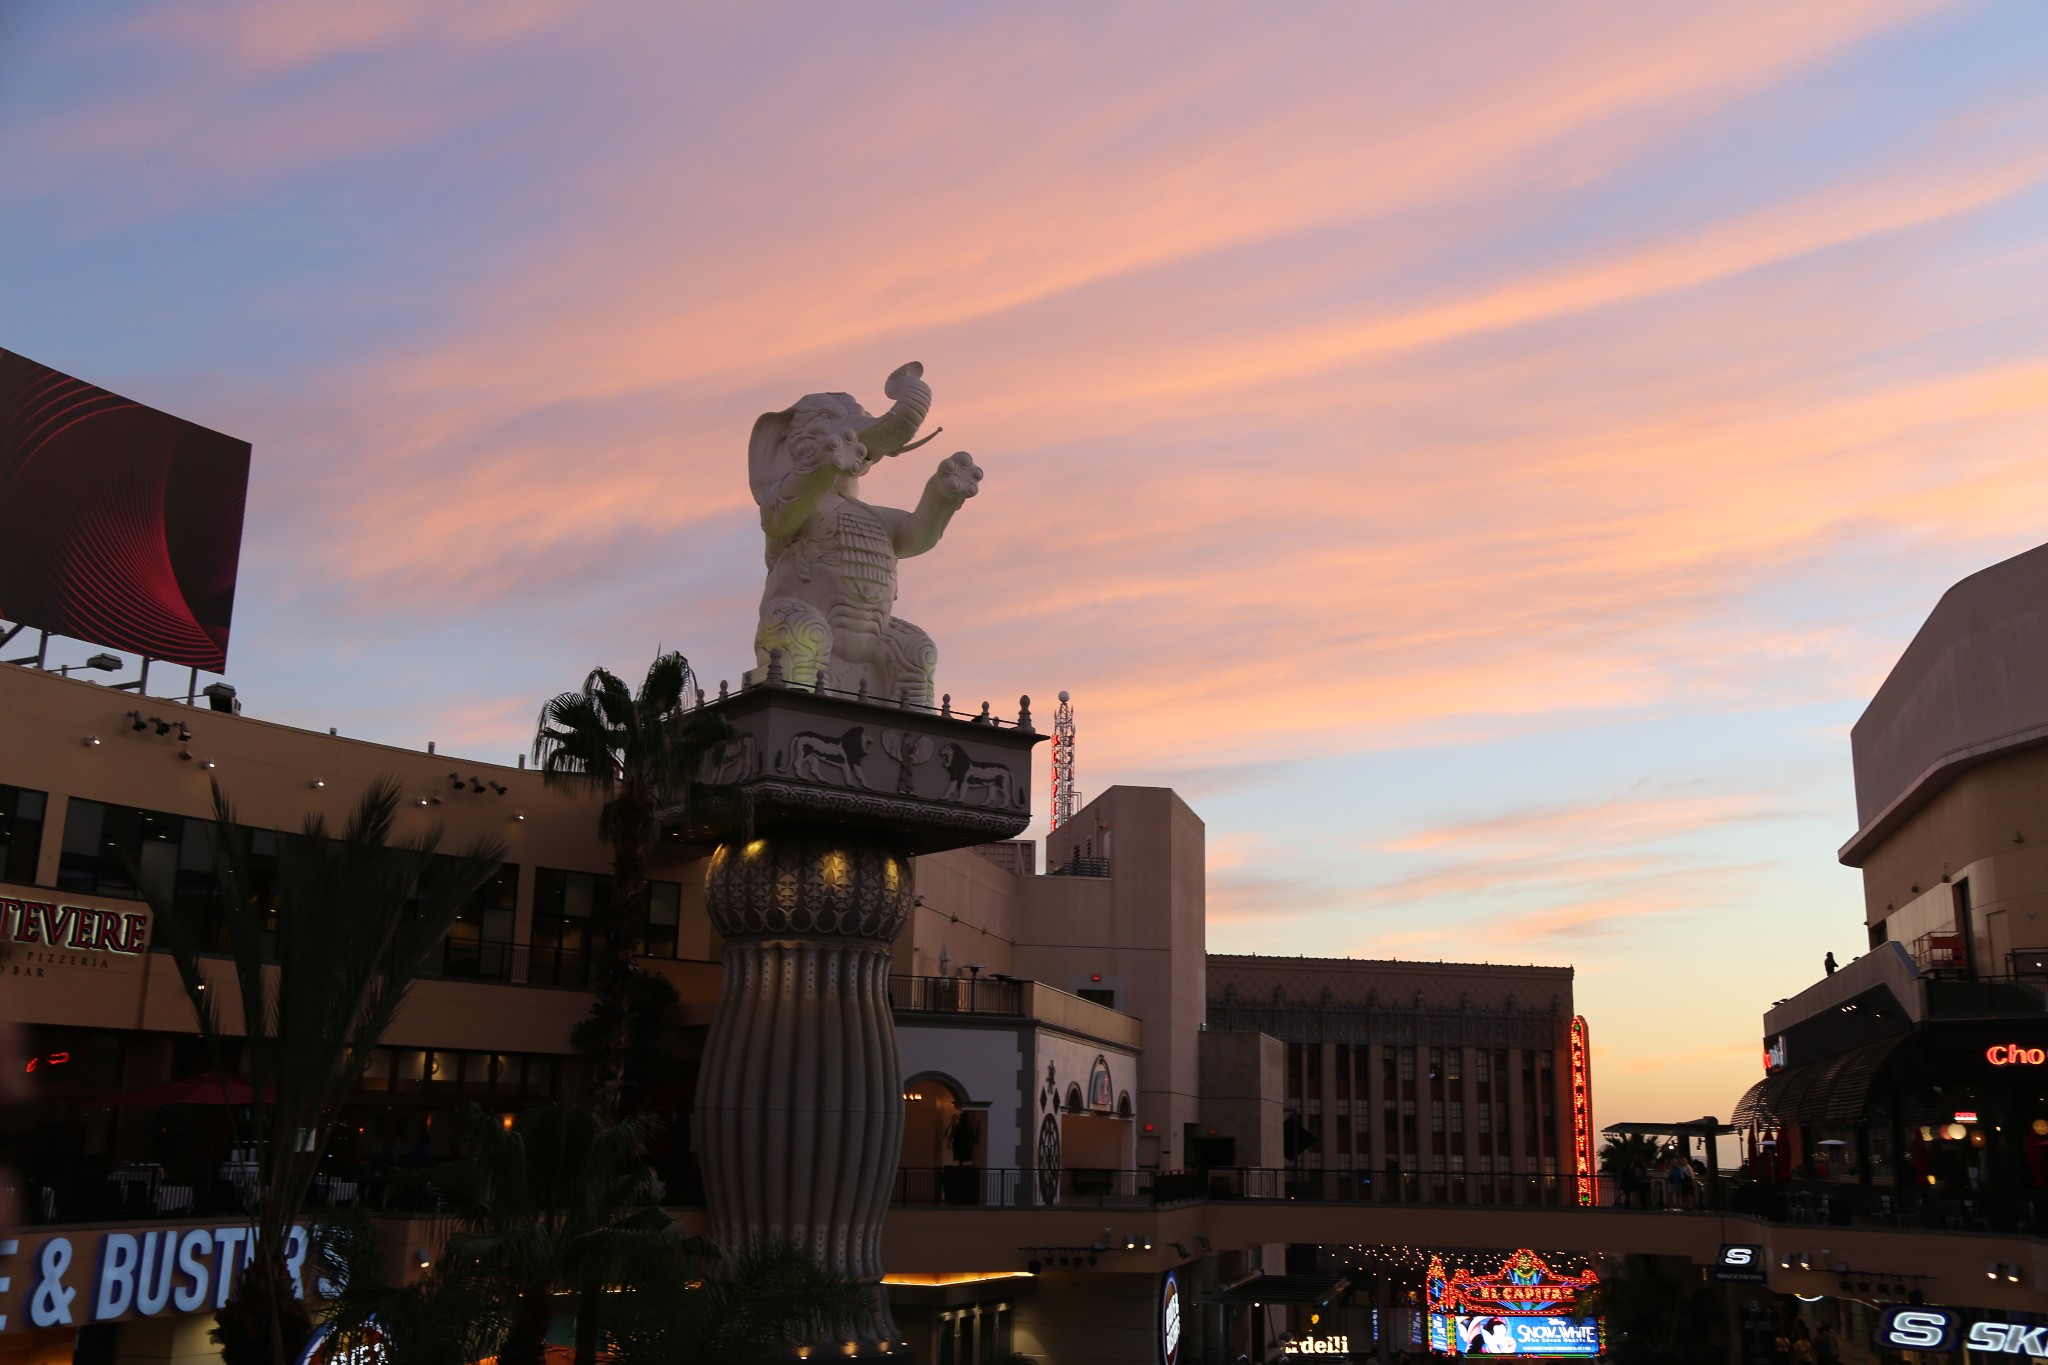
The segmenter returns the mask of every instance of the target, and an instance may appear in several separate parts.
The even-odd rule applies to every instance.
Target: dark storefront
[[[1909,1021],[1881,989],[1805,1022],[1766,1043],[1773,1070],[1744,1096],[1736,1111],[1753,1197],[1773,1207],[1758,1211],[1822,1222],[1846,1221],[1854,1213],[1907,1225],[1995,1231],[2034,1230],[2048,1222],[2048,1017],[2036,1012],[1994,1019]]]

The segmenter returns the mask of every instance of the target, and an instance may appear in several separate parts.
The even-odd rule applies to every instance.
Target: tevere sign
[[[166,1312],[189,1313],[224,1308],[238,1271],[253,1260],[253,1231],[247,1224],[47,1236],[37,1244],[30,1239],[0,1241],[0,1332],[87,1324],[133,1317],[153,1317]],[[302,1275],[309,1247],[308,1228],[292,1228],[285,1261],[296,1296],[305,1297]]]
[[[0,963],[4,963],[6,976],[42,975],[50,967],[108,967],[113,957],[132,957],[147,951],[150,925],[149,915],[14,897],[0,897]]]

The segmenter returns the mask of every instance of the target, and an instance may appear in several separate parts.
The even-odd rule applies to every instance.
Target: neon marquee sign
[[[1595,1201],[1594,1187],[1595,1175],[1590,1080],[1589,1030],[1584,1016],[1575,1016],[1570,1029],[1570,1073],[1573,1114],[1573,1151],[1577,1204],[1590,1207]]]
[[[1580,1301],[1598,1287],[1599,1279],[1591,1269],[1574,1276],[1553,1271],[1535,1252],[1525,1249],[1512,1253],[1495,1273],[1476,1275],[1461,1267],[1447,1273],[1440,1258],[1431,1257],[1426,1279],[1430,1350],[1439,1354],[1455,1356],[1497,1354],[1595,1357],[1605,1348],[1602,1320],[1578,1312]]]
[[[2029,1048],[2016,1043],[1991,1045],[1986,1051],[1986,1059],[1993,1066],[2009,1066],[2014,1065],[2041,1066],[2048,1063],[2048,1049],[2036,1047]]]

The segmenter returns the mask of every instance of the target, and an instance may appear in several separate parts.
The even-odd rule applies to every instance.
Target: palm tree
[[[462,1295],[504,1321],[496,1353],[500,1365],[541,1365],[558,1291],[578,1294],[576,1360],[582,1365],[595,1361],[599,1338],[599,1308],[605,1288],[677,1257],[684,1242],[677,1228],[658,1203],[661,1186],[641,1155],[653,1122],[641,1116],[611,1122],[592,1110],[544,1105],[528,1111],[507,1127],[479,1108],[466,1115],[473,1157],[423,1172],[460,1227],[442,1251],[443,1276],[469,1285]]]
[[[1674,1154],[1675,1148],[1672,1142],[1644,1134],[1628,1133],[1611,1135],[1603,1145],[1600,1155],[1601,1170],[1618,1175],[1627,1171],[1633,1165],[1639,1163],[1647,1173]]]
[[[793,1342],[842,1340],[874,1315],[873,1288],[825,1270],[804,1250],[783,1244],[767,1245],[728,1257],[706,1238],[691,1238],[680,1246],[680,1255],[648,1268],[621,1296],[611,1315],[611,1337],[617,1365],[667,1365],[679,1361],[716,1361],[724,1365],[765,1365],[790,1359]]]
[[[664,814],[679,807],[726,808],[744,818],[743,798],[732,789],[698,781],[702,758],[729,733],[723,719],[699,706],[694,676],[683,654],[668,651],[655,658],[637,694],[602,666],[591,671],[578,691],[561,694],[544,705],[537,720],[533,756],[548,784],[595,790],[603,796],[599,835],[612,845],[614,861],[609,901],[600,930],[604,944],[594,985],[592,1104],[607,1115],[619,1113],[634,1041],[633,976],[647,912],[646,860]]]
[[[501,865],[505,849],[495,840],[479,840],[454,857],[439,855],[438,831],[404,843],[393,839],[401,789],[389,778],[365,791],[340,835],[331,835],[321,815],[308,816],[301,834],[280,839],[275,913],[257,893],[247,833],[216,783],[212,837],[215,883],[241,1028],[239,1039],[229,1033],[198,956],[209,927],[203,910],[180,904],[167,886],[137,877],[169,947],[217,1075],[231,1076],[230,1045],[243,1043],[253,1099],[239,1137],[256,1152],[261,1195],[253,1212],[253,1258],[215,1326],[227,1365],[280,1365],[297,1354],[312,1326],[305,1305],[294,1295],[286,1266],[288,1243],[342,1105],[355,1090],[410,985],[449,930],[460,908]]]

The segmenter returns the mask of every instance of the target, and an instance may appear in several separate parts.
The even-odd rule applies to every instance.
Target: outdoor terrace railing
[[[888,979],[891,1009],[909,1012],[982,1014],[1021,1017],[1023,1013],[1023,981],[1004,977],[951,976],[947,977],[894,975]]]
[[[200,1170],[169,1170],[151,1163],[127,1163],[107,1169],[79,1169],[22,1178],[10,1187],[20,1219],[27,1225],[177,1221],[244,1217],[260,1203],[261,1189],[253,1163],[226,1162]],[[317,1175],[308,1197],[309,1209],[362,1206],[374,1211],[385,1205],[386,1178],[377,1173]]]

